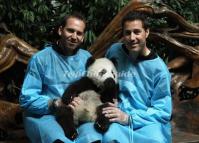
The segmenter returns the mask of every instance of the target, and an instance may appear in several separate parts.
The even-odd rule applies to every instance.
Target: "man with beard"
[[[149,25],[147,21],[147,17],[143,13],[134,11],[129,13],[123,18],[122,23],[123,39],[123,43],[117,43],[113,44],[107,52],[106,57],[115,59],[116,68],[117,68],[119,74],[120,96],[119,94],[120,100],[117,107],[113,104],[110,103],[110,107],[104,108],[103,112],[108,119],[112,122],[121,123],[119,124],[114,124],[110,128],[108,132],[104,136],[104,140],[107,140],[107,138],[115,138],[117,142],[124,143],[171,143],[171,131],[170,122],[172,110],[172,104],[170,90],[170,75],[168,70],[165,64],[160,57],[155,54],[151,49],[147,48],[146,44],[146,40],[149,34]],[[125,137],[124,132],[126,135]]]
[[[72,141],[65,137],[63,130],[60,125],[56,121],[55,116],[52,115],[52,106],[61,106],[60,99],[64,91],[72,82],[77,80],[82,77],[85,73],[85,66],[87,59],[91,56],[90,53],[80,48],[80,46],[84,39],[84,35],[86,24],[85,19],[78,13],[73,14],[65,17],[59,27],[57,33],[59,35],[59,39],[54,43],[45,45],[44,49],[35,54],[31,59],[28,65],[27,72],[24,81],[19,100],[20,105],[24,110],[24,124],[26,133],[28,137],[32,143],[59,143],[63,142],[68,143],[72,143]],[[78,99],[74,99],[72,103],[69,105],[72,109],[79,104]]]

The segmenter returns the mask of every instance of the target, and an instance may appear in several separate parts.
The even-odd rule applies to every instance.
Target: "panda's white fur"
[[[87,72],[87,77],[93,81],[98,87],[102,87],[104,83],[104,81],[108,78],[113,78],[116,84],[117,82],[118,84],[118,76],[117,71],[114,65],[109,59],[105,58],[100,58],[95,60],[94,64],[92,64],[92,65],[88,67]],[[106,71],[106,73],[102,76],[101,77],[99,73],[102,72],[103,69],[107,70]]]
[[[96,108],[101,105],[103,104],[100,99],[100,95],[94,91],[92,90],[87,90],[89,91],[85,91],[81,93],[80,93],[78,97],[80,97],[82,100],[82,102],[75,108],[74,113],[74,121],[75,125],[79,125],[79,122],[93,122],[95,121],[97,116],[96,113]]]

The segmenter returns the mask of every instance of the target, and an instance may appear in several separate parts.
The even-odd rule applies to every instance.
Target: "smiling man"
[[[75,17],[70,16],[68,19],[64,18],[66,19],[66,23],[62,23],[58,30],[58,35],[59,33],[60,38],[57,42],[57,44],[60,48],[62,53],[65,55],[71,55],[78,50],[78,46],[83,42],[84,38],[85,23],[86,22],[82,19],[78,19]]]
[[[142,56],[147,56],[150,52],[146,45],[146,40],[149,34],[149,28],[148,28],[143,24],[141,20],[136,20],[132,21],[127,21],[124,23],[123,24],[123,40],[126,47],[126,48],[130,54],[133,54],[130,57],[136,60],[139,55]],[[143,27],[144,26],[146,27]]]
[[[171,143],[171,131],[170,122],[172,110],[172,106],[170,88],[170,75],[168,70],[165,64],[159,56],[155,54],[152,50],[147,47],[146,40],[149,35],[149,28],[148,21],[147,17],[143,13],[134,11],[129,13],[124,17],[122,21],[123,39],[123,43],[117,43],[113,44],[107,52],[106,56],[109,58],[115,59],[116,67],[119,73],[131,73],[129,74],[123,74],[124,76],[119,76],[120,94],[120,101],[117,107],[113,104],[106,108],[104,108],[104,114],[108,117],[111,122],[119,123],[111,127],[105,136],[115,138],[117,142],[122,143]],[[125,132],[126,136],[122,134]]]
[[[85,66],[88,58],[91,56],[90,53],[80,48],[80,46],[84,39],[84,35],[86,23],[83,17],[79,13],[75,13],[65,17],[62,22],[59,26],[57,33],[59,37],[55,43],[47,44],[44,49],[35,54],[31,59],[28,65],[27,72],[24,81],[19,100],[20,105],[24,110],[24,124],[26,133],[31,142],[32,143],[71,143],[74,142],[65,137],[63,130],[56,120],[53,114],[53,110],[55,110],[56,106],[61,106],[60,99],[64,91],[69,85],[71,83],[82,77],[85,72]],[[69,107],[74,108],[78,103],[77,101],[73,101]],[[75,73],[83,73],[81,74],[75,75]]]

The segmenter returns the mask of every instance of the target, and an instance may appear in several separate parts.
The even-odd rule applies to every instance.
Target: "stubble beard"
[[[145,42],[142,42],[137,45],[138,46],[140,46],[138,48],[140,49],[137,50],[131,49],[127,49],[129,50],[129,56],[132,61],[137,61],[138,56],[141,55],[142,55],[142,54],[144,50],[146,45]],[[136,48],[138,47],[135,47],[135,49]]]
[[[78,50],[78,46],[80,45],[74,45],[74,46],[69,44],[69,43],[66,42],[68,41],[64,41],[60,40],[62,41],[58,41],[58,45],[61,49],[64,54],[65,55],[69,55],[69,56],[74,54],[74,52]]]

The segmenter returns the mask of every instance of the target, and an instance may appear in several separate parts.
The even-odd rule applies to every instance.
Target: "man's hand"
[[[125,113],[118,108],[117,108],[115,104],[111,103],[107,103],[109,104],[109,107],[107,107],[103,108],[102,113],[103,114],[108,118],[110,122],[117,122],[124,125],[127,125],[129,121],[128,122],[129,116],[129,115]]]
[[[67,105],[63,103],[61,98],[56,99],[52,100],[49,101],[49,109],[53,112],[57,111],[55,110],[57,109],[65,106],[66,108],[68,106],[69,107],[74,111],[75,108],[80,105],[83,101],[80,97],[75,97],[70,104]]]
[[[82,104],[83,100],[79,97],[75,97],[72,101],[68,106],[74,111],[75,108],[81,104]]]

